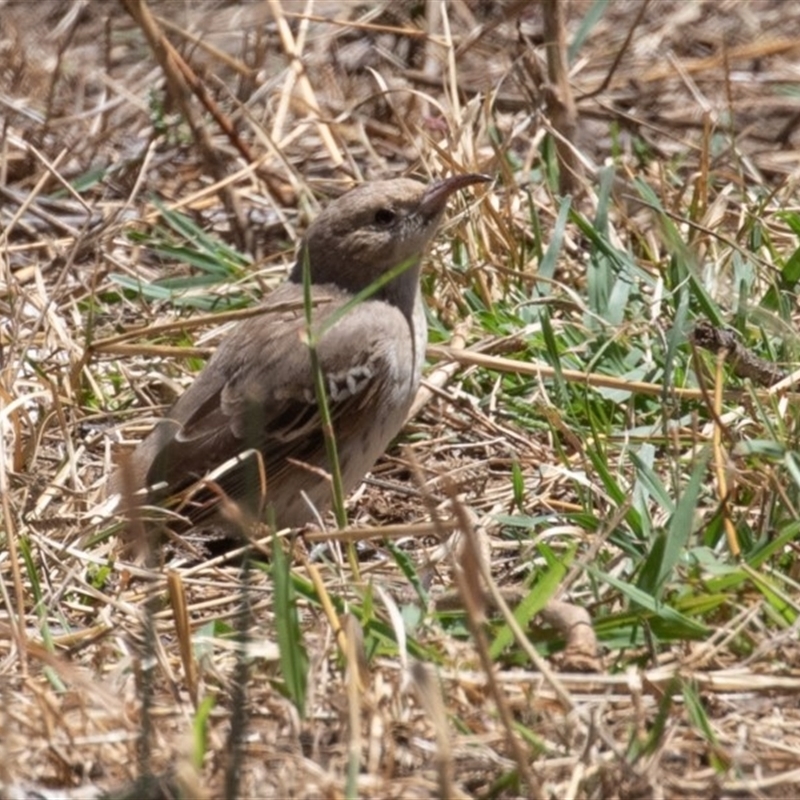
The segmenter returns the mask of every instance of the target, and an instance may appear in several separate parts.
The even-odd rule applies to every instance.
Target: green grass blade
[[[309,662],[300,627],[296,599],[289,562],[283,550],[281,540],[273,536],[271,573],[274,585],[275,619],[276,635],[280,653],[280,666],[286,693],[297,709],[300,717],[304,718],[306,701]]]

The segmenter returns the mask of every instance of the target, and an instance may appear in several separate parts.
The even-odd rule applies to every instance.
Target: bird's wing
[[[165,482],[175,490],[249,448],[262,451],[268,478],[275,482],[290,465],[286,459],[321,464],[324,441],[308,346],[305,341],[306,322],[302,311],[267,313],[241,324],[232,332],[198,378],[182,396],[168,415],[157,443],[147,475],[147,483]],[[405,317],[394,306],[369,300],[353,308],[324,333],[317,347],[318,359],[325,378],[328,403],[336,436],[341,440],[365,423],[365,414],[375,414],[381,397],[412,377],[411,337]],[[344,298],[327,289],[316,293],[334,297],[314,318],[317,325],[343,306]],[[225,487],[233,496],[238,495],[235,474]]]

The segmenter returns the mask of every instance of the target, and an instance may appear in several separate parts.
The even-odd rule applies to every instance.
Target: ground
[[[798,515],[797,331],[800,17],[778,0],[312,2],[0,0],[0,532],[1,797],[800,797]],[[165,526],[116,512],[104,489],[113,466],[189,383],[226,330],[285,277],[300,236],[321,207],[358,181],[408,174],[427,180],[465,170],[486,173],[494,183],[457,196],[422,275],[431,328],[426,384],[403,434],[347,503],[348,528],[280,533],[253,527],[254,557],[147,546],[142,531]],[[568,74],[552,58],[562,12]]]

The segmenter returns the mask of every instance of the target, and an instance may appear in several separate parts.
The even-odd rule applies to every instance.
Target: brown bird
[[[317,336],[316,351],[329,406],[345,493],[355,488],[402,427],[420,382],[428,330],[419,288],[420,260],[436,231],[449,197],[463,187],[490,179],[482,175],[464,173],[426,185],[404,178],[362,184],[330,204],[309,227],[288,280],[271,293],[261,314],[237,324],[190,387],[112,477],[111,491],[120,491],[123,485],[149,489],[148,500],[154,503],[185,489],[233,458],[231,466],[215,472],[214,483],[249,514],[260,518],[270,506],[277,525],[291,527],[305,524],[331,505],[330,473],[308,342],[309,327],[304,308],[304,269],[308,271],[312,308],[311,334]],[[197,527],[216,526],[219,491],[203,490],[181,512]],[[356,295],[383,277],[386,282],[367,298],[348,306]]]

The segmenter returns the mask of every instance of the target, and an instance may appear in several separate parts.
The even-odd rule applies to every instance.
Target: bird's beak
[[[491,177],[482,174],[472,173],[466,173],[452,176],[432,183],[424,192],[420,205],[420,210],[424,215],[432,217],[440,213],[444,208],[450,196],[455,192],[469,185],[492,181]]]

